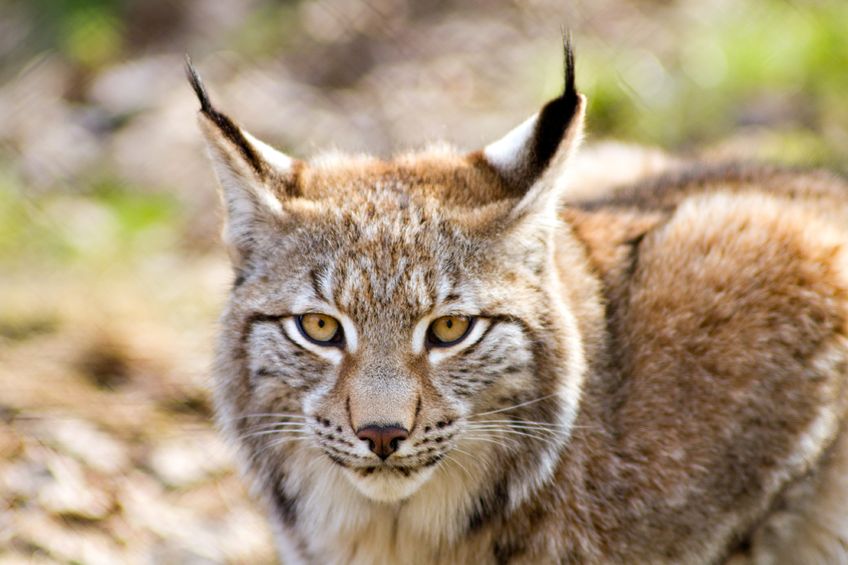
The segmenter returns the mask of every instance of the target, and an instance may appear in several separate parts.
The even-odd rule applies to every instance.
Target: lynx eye
[[[335,345],[342,341],[342,329],[337,319],[324,314],[310,313],[301,315],[296,317],[298,329],[308,339],[313,342],[320,345]]]
[[[431,345],[438,347],[444,347],[453,345],[459,342],[467,336],[473,324],[473,318],[462,316],[445,316],[437,319],[432,322],[428,330],[428,339]]]

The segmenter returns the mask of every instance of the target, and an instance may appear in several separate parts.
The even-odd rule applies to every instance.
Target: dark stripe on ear
[[[526,169],[529,179],[535,181],[547,167],[558,149],[568,127],[571,123],[578,108],[579,100],[575,84],[574,55],[571,40],[570,33],[565,33],[563,37],[564,61],[564,89],[560,97],[548,102],[540,112],[529,153]]]
[[[186,71],[187,77],[201,105],[200,111],[218,127],[224,137],[230,141],[239,151],[245,160],[256,173],[262,178],[266,175],[267,171],[265,163],[256,152],[235,123],[227,116],[214,108],[207,92],[198,73],[192,64],[190,57],[186,54]]]

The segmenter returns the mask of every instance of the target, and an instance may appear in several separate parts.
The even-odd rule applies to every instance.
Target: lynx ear
[[[206,140],[212,162],[221,187],[221,195],[226,211],[226,222],[224,237],[230,249],[233,262],[239,267],[249,253],[259,230],[272,224],[282,215],[282,202],[288,198],[298,196],[297,176],[301,163],[255,138],[240,127],[226,115],[214,108],[199,75],[187,57],[186,66],[188,79],[200,103],[199,124]]]
[[[540,112],[532,116],[497,141],[486,146],[482,152],[483,160],[498,173],[508,186],[521,199],[513,214],[519,214],[534,208],[556,206],[558,183],[554,182],[581,140],[585,110],[585,97],[575,89],[574,57],[570,37],[566,35],[564,39],[564,73],[565,77],[563,93],[557,98],[547,103]],[[538,182],[545,177],[545,182]]]

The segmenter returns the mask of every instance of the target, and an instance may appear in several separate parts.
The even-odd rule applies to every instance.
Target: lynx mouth
[[[360,493],[373,500],[387,502],[402,500],[410,496],[432,476],[433,472],[448,455],[451,450],[454,433],[449,433],[446,429],[450,424],[446,422],[436,426],[438,432],[436,436],[419,438],[415,441],[409,440],[408,447],[385,457],[380,457],[355,450],[350,442],[319,436],[319,446],[332,463],[342,469],[344,475]]]
[[[340,454],[325,449],[325,453],[334,464],[342,468],[343,473],[350,482],[361,494],[370,499],[381,502],[396,502],[410,497],[429,479],[441,460],[446,456],[442,453],[433,454],[425,458],[410,456],[376,462],[353,460],[340,457]]]
[[[429,466],[417,465],[393,465],[385,464],[357,467],[344,467],[344,472],[348,479],[359,492],[368,498],[382,502],[396,502],[410,497],[430,478],[436,466],[435,463]]]
[[[366,477],[377,474],[396,475],[408,478],[420,472],[437,464],[445,456],[441,455],[430,459],[420,464],[401,464],[383,463],[367,466],[347,467],[353,472],[362,477]]]
[[[332,462],[362,477],[366,477],[376,473],[396,474],[405,477],[409,477],[416,473],[428,468],[432,468],[445,458],[447,450],[439,451],[433,448],[427,449],[423,452],[414,453],[397,457],[391,457],[383,461],[367,459],[363,456],[346,452],[333,446],[321,445],[323,452]]]

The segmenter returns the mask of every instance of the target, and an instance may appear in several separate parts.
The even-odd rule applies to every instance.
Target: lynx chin
[[[466,154],[443,145],[385,160],[365,156],[327,155],[305,162],[286,155],[255,138],[215,108],[191,65],[188,76],[201,104],[199,119],[220,184],[226,216],[224,235],[236,273],[222,321],[215,374],[218,423],[238,449],[240,464],[272,519],[281,559],[285,564],[726,563],[848,564],[848,185],[832,174],[736,164],[691,164],[637,149],[606,147],[572,156],[580,141],[586,100],[575,88],[572,50],[566,41],[564,91],[529,119],[484,149]]]

